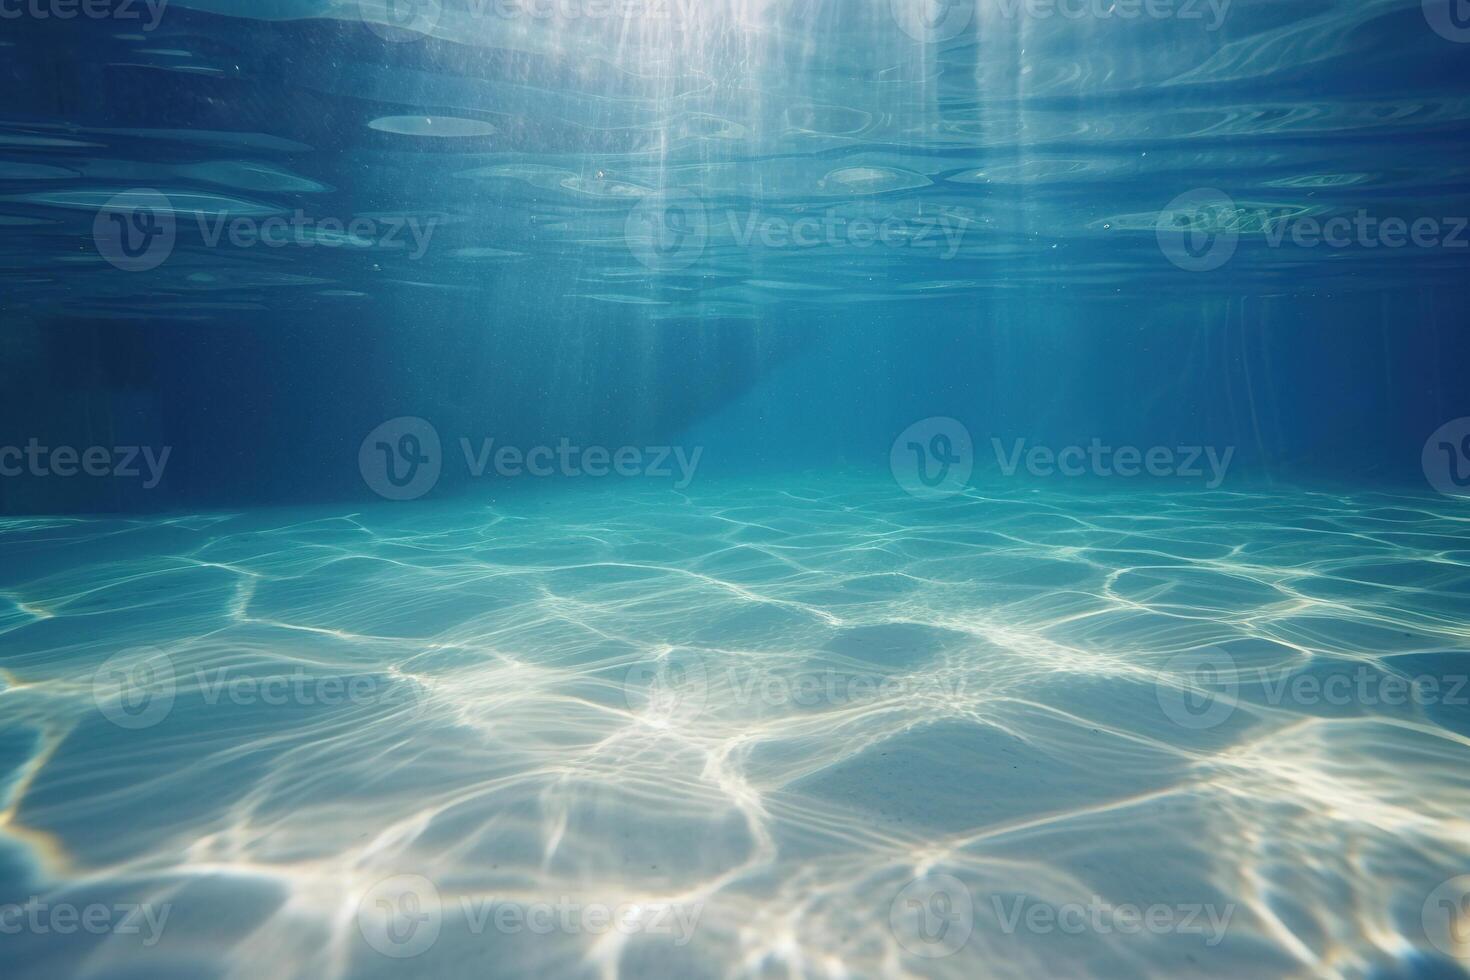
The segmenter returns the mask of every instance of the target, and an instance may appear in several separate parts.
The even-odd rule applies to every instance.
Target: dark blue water
[[[17,977],[290,977],[1463,976],[1470,961],[1470,544],[1470,293],[1470,14],[1461,0],[1300,3],[1253,0],[564,0],[66,1],[0,1],[0,972]]]

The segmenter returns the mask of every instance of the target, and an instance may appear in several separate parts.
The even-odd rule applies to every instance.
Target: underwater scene
[[[1470,978],[1470,5],[1453,0],[0,0],[0,846],[0,978],[7,980],[927,978]]]

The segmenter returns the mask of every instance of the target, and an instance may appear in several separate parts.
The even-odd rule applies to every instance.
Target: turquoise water
[[[30,0],[0,14],[0,673],[0,977],[59,978],[1341,977],[1381,980],[1470,977],[1470,336],[1467,332],[1470,20],[1456,2],[713,0],[124,2],[86,7]]]

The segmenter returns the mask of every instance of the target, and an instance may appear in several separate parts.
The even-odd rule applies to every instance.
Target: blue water
[[[81,7],[29,0],[0,9],[0,977],[47,978],[1348,977],[1470,977],[1470,177],[1470,22],[1461,0],[1091,2],[886,0],[417,0],[124,0]]]

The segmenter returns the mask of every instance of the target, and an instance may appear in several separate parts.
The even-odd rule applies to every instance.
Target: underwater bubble
[[[497,126],[484,121],[459,117],[441,116],[388,116],[374,119],[368,122],[369,129],[400,135],[451,138],[464,138],[487,137],[498,132]]]

